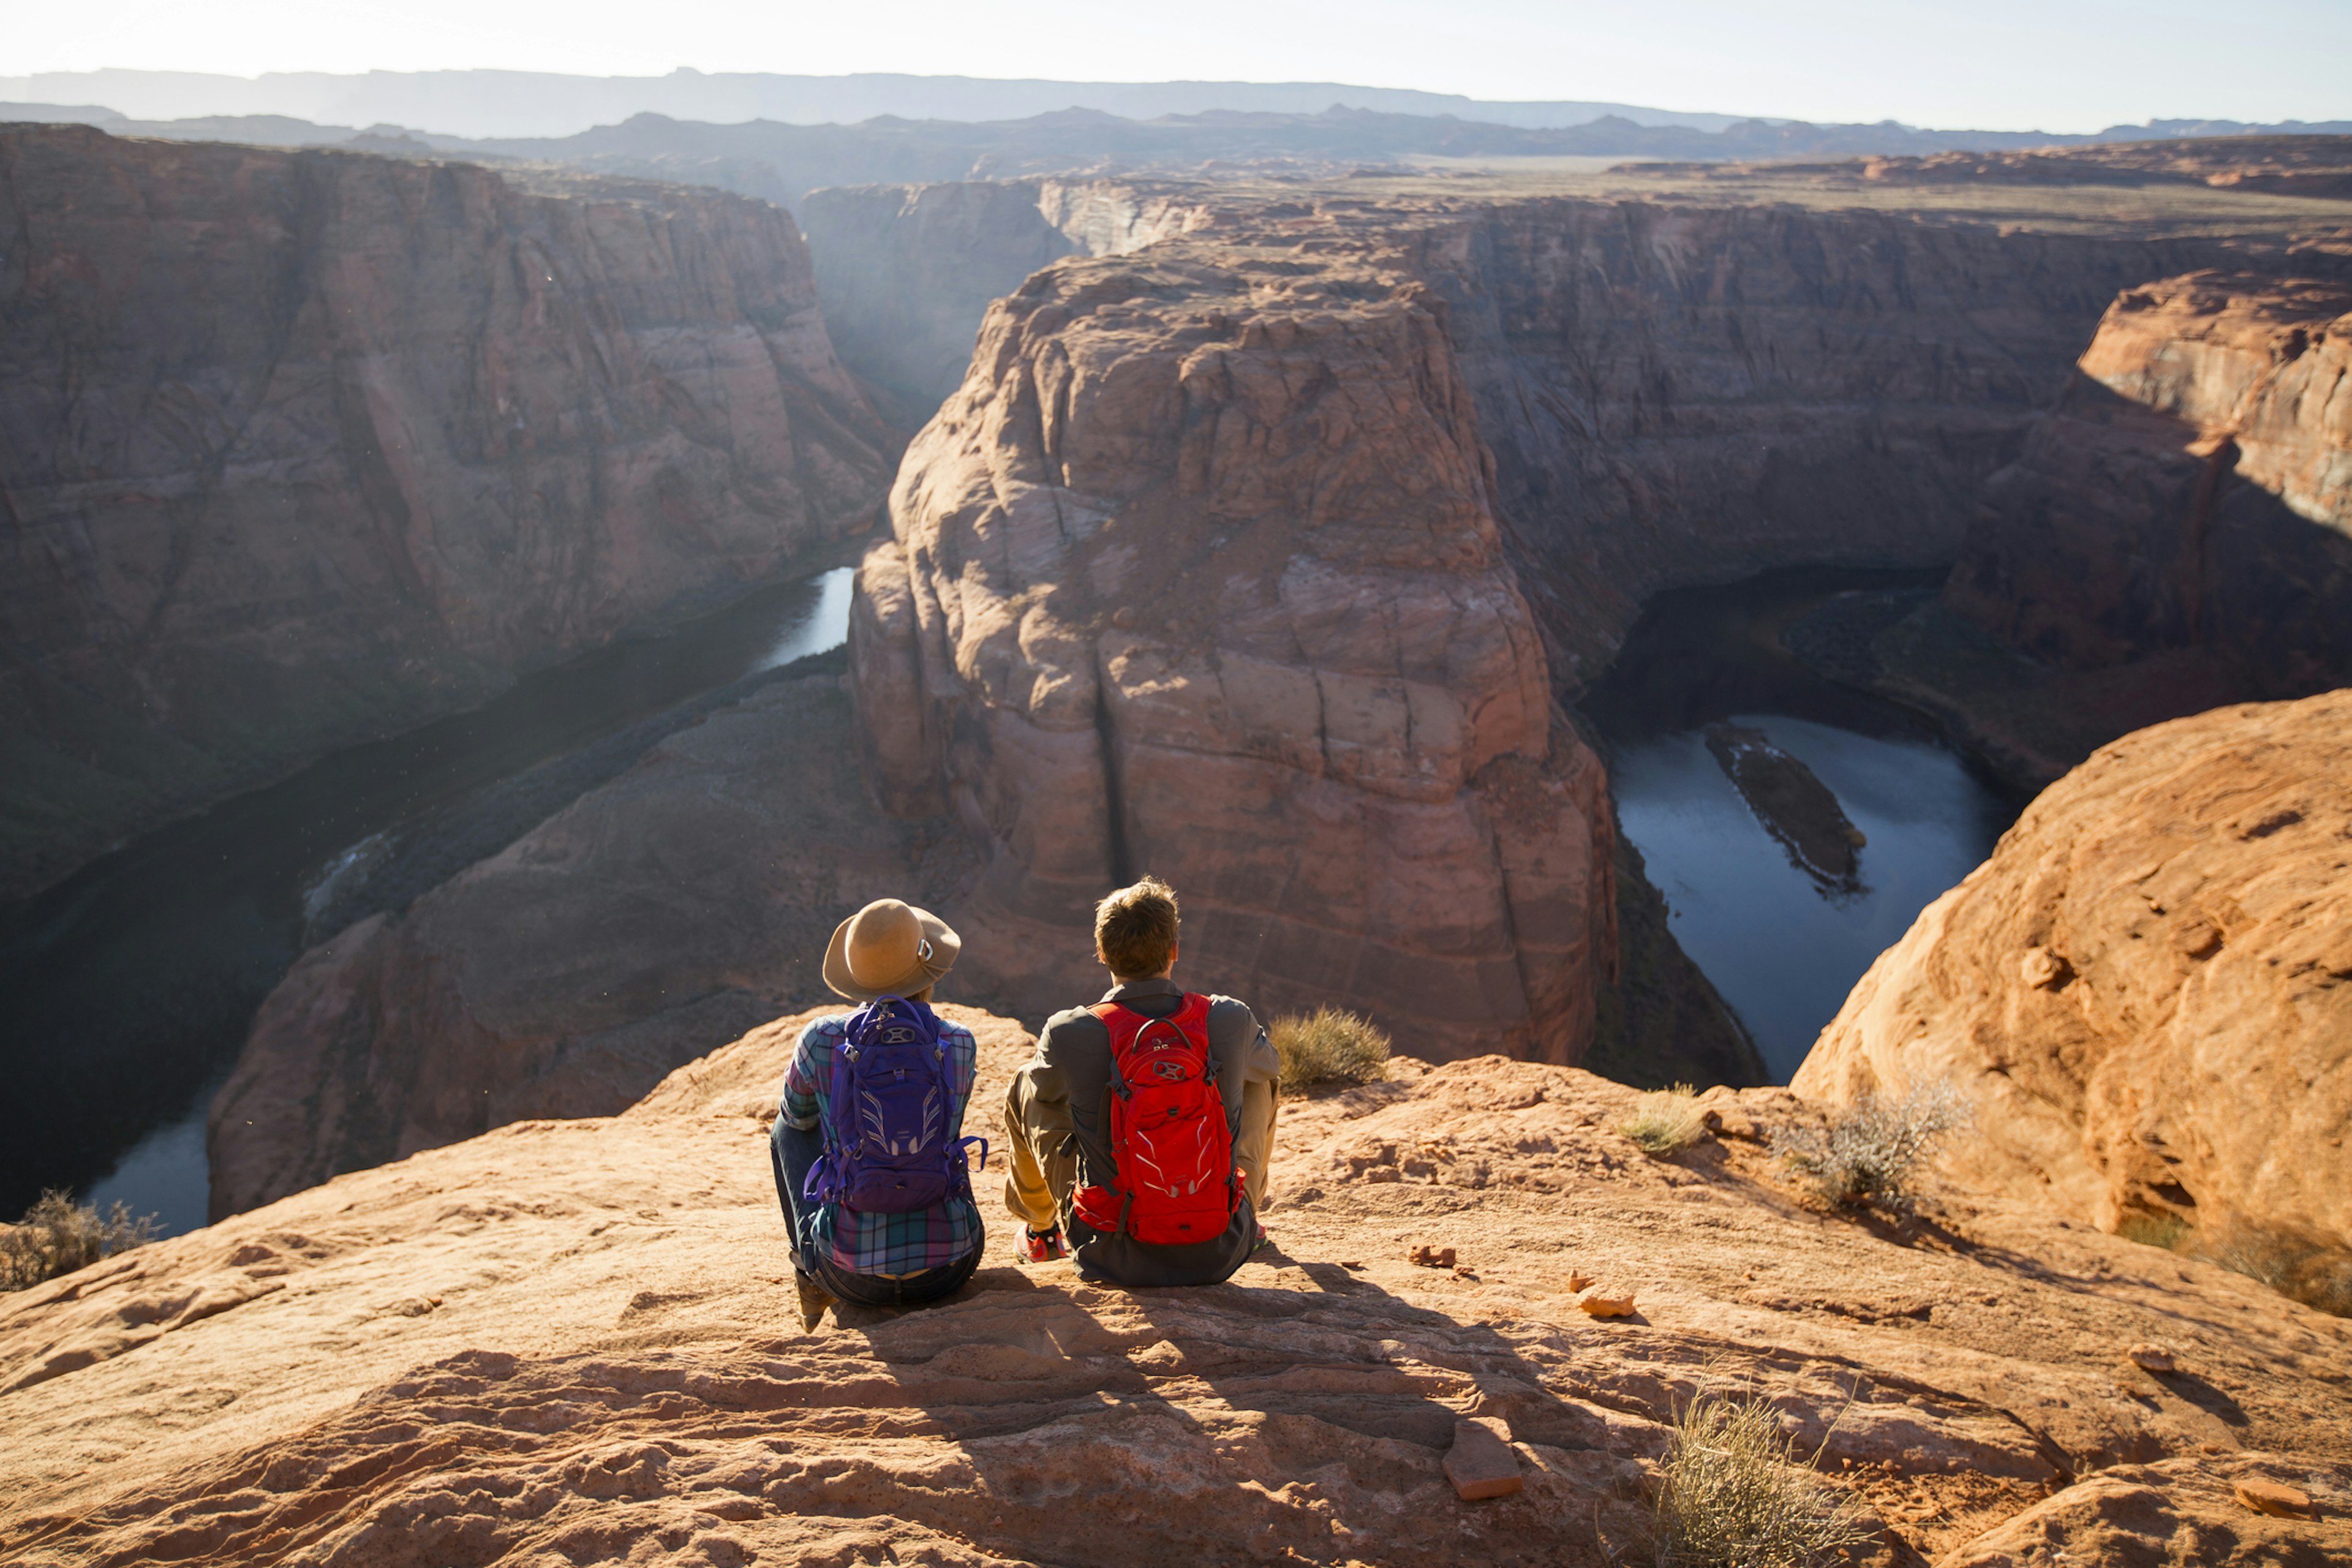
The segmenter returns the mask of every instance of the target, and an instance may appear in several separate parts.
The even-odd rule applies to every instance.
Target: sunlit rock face
[[[1496,1050],[1573,1061],[1590,1036],[1594,985],[1609,956],[1609,829],[1601,769],[1550,704],[1542,647],[1491,511],[1492,474],[1465,386],[1425,286],[1379,255],[1301,269],[1280,249],[1231,240],[1052,268],[990,312],[966,383],[911,445],[891,500],[895,539],[867,558],[851,656],[884,795],[913,810],[943,794],[988,848],[990,869],[960,913],[968,957],[1019,1010],[1065,1006],[1100,986],[1089,940],[1091,903],[1108,886],[1149,870],[1171,877],[1185,900],[1185,972],[1273,1011],[1331,1001],[1375,1013],[1410,1050],[1440,1058]]]
[[[1874,963],[1794,1079],[1799,1092],[1828,1101],[1947,1079],[1976,1104],[1976,1123],[1951,1162],[1974,1182],[2057,1203],[2110,1229],[2154,1226],[2224,1257],[2232,1249],[2310,1276],[2315,1289],[2352,1278],[2352,886],[2345,868],[2352,816],[2352,691],[2223,709],[2132,733],[2098,752],[2035,800],[1986,864],[1923,912],[1909,933]]]
[[[522,668],[780,573],[797,552],[844,534],[868,518],[885,486],[891,440],[830,350],[801,237],[782,210],[713,191],[572,179],[535,191],[486,169],[344,153],[121,140],[79,126],[0,131],[0,193],[17,217],[0,245],[0,632],[13,650],[0,679],[0,738],[16,808],[0,829],[0,891],[49,880],[112,839],[332,749],[484,698]]]

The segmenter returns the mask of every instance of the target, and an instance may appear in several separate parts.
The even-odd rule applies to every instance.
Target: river
[[[508,843],[632,762],[662,737],[802,658],[835,647],[845,638],[853,571],[845,566],[755,592],[718,611],[656,635],[632,637],[528,676],[488,706],[327,757],[288,778],[144,836],[35,897],[0,910],[0,1068],[11,1089],[0,1123],[0,1216],[19,1214],[45,1186],[156,1215],[166,1236],[205,1224],[207,1193],[203,1121],[210,1097],[232,1066],[257,1006],[303,950],[366,914],[397,907]]]
[[[1670,929],[1752,1035],[1775,1081],[1786,1082],[1874,958],[1901,937],[1920,910],[1985,859],[2021,804],[1950,745],[1923,716],[1826,679],[1789,652],[1783,637],[1830,609],[1890,617],[1931,594],[1941,574],[1795,571],[1721,587],[1663,594],[1648,607],[1605,679],[1580,705],[1604,739],[1620,824],[1668,905]],[[1759,733],[1821,781],[1863,840],[1854,877],[1841,886],[1807,872],[1735,785],[1707,742],[1708,727],[1728,723]]]

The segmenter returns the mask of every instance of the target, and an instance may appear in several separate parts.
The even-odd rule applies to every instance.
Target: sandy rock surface
[[[2142,731],[2105,747],[2034,801],[1985,865],[1931,906],[1864,977],[1794,1079],[1799,1092],[1832,1100],[1944,1077],[1975,1102],[1977,1124],[1950,1158],[1958,1174],[2022,1197],[2045,1197],[2102,1226],[2188,1227],[2189,1244],[2247,1246],[2319,1288],[2352,1269],[2352,690],[2293,702],[2229,708]]]
[[[1490,1058],[1432,1068],[1402,1060],[1393,1081],[1285,1105],[1268,1223],[1276,1242],[1224,1287],[1141,1294],[1082,1282],[1066,1263],[1016,1268],[985,1177],[992,1258],[958,1299],[904,1315],[855,1310],[798,1333],[761,1123],[803,1019],[757,1029],[613,1119],[524,1122],[326,1185],[0,1301],[0,1557],[34,1565],[190,1560],[385,1565],[506,1563],[1601,1563],[1637,1542],[1670,1410],[1706,1385],[1757,1393],[1872,1511],[1880,1563],[2326,1562],[2343,1553],[2352,1499],[2352,1330],[2231,1274],[2002,1203],[1943,1205],[1906,1233],[1805,1213],[1776,1184],[1768,1146],[1734,1138],[1659,1163],[1611,1130],[1633,1092],[1573,1069]],[[1523,1484],[1513,1496],[1464,1502],[1443,1468],[1465,1417],[1508,1439]],[[982,1042],[976,1132],[1029,1043],[1013,1026],[959,1008]],[[1806,1113],[1784,1090],[1713,1095],[1719,1117],[1769,1128]],[[1640,1289],[1633,1317],[1591,1320],[1575,1307],[1579,1272]],[[2311,1496],[2311,1518],[2257,1516],[2231,1489],[2252,1477]],[[2130,1366],[2124,1347],[2161,1339],[2181,1356],[2168,1375]],[[1414,1267],[1409,1246],[1454,1247],[1455,1270]]]
[[[893,441],[830,348],[806,252],[787,214],[713,190],[569,177],[551,195],[484,168],[331,152],[130,140],[79,127],[14,126],[0,135],[0,198],[17,216],[0,248],[12,305],[0,328],[0,633],[17,652],[0,681],[0,745],[16,805],[0,831],[0,893],[39,886],[122,836],[285,771],[303,759],[480,701],[522,668],[602,641],[633,623],[780,575],[795,553],[861,525],[886,489]]]

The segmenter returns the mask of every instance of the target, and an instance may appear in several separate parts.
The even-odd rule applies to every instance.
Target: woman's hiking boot
[[[795,1266],[793,1272],[797,1290],[799,1310],[804,1331],[814,1331],[826,1311],[836,1300],[816,1279]]]
[[[1063,1230],[1057,1225],[1045,1232],[1040,1233],[1024,1226],[1023,1235],[1016,1244],[1016,1260],[1022,1264],[1040,1263],[1069,1256],[1070,1249]]]

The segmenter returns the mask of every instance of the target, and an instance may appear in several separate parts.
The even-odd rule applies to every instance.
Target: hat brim
[[[822,968],[824,981],[834,993],[849,999],[867,1003],[884,995],[906,996],[933,985],[950,972],[961,952],[961,940],[957,933],[937,916],[925,910],[909,906],[921,926],[929,957],[919,956],[916,967],[889,984],[870,987],[861,985],[851,974],[845,953],[846,936],[856,915],[839,923],[828,944]]]

